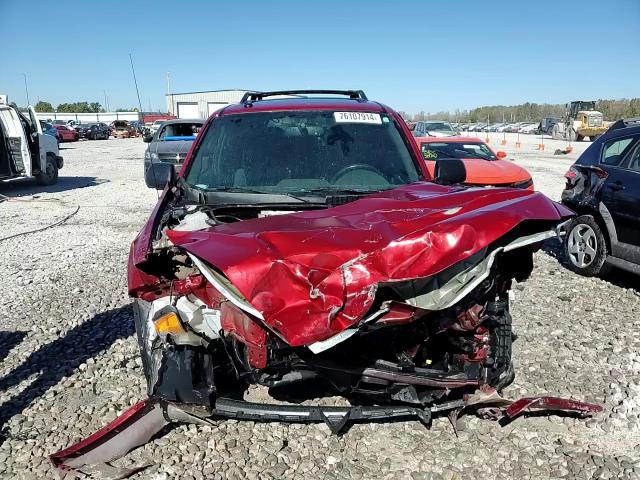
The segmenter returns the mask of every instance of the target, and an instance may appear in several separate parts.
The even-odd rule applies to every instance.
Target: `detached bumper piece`
[[[402,406],[364,406],[342,407],[291,405],[265,404],[247,402],[221,398],[217,400],[212,416],[263,422],[310,423],[325,423],[333,434],[339,434],[344,432],[351,423],[383,421],[403,419],[417,419],[428,427],[431,422],[431,414],[434,409]]]
[[[213,410],[195,406],[177,405],[157,399],[150,399],[139,402],[100,430],[78,443],[48,457],[60,479],[89,478],[117,479],[126,478],[144,469],[148,464],[131,468],[121,468],[109,464],[131,450],[146,443],[166,426],[173,422],[178,422],[212,425],[214,420],[225,418],[263,422],[307,423],[325,423],[334,434],[341,434],[353,423],[416,419],[429,428],[433,414],[447,411],[452,422],[466,409],[473,409],[479,416],[496,420],[513,419],[525,412],[542,411],[559,411],[584,417],[602,412],[602,406],[554,397],[533,397],[512,401],[502,398],[492,389],[483,389],[462,399],[443,403],[429,408],[421,408],[406,406],[357,406],[347,407],[265,404],[248,402],[224,398],[217,399]]]

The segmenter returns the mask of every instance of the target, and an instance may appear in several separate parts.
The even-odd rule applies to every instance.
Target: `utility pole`
[[[167,89],[167,100],[169,100],[171,91],[170,87],[171,73],[169,72],[166,73]],[[169,112],[168,113],[172,114],[173,112],[173,99],[171,96],[171,107]]]
[[[139,91],[133,62],[131,53],[129,53],[130,61],[136,90],[138,101],[139,107],[139,111],[140,117],[142,114],[142,106]]]
[[[106,92],[106,90],[103,90],[104,96],[105,105],[105,110],[108,111],[109,111],[108,98]]]
[[[27,81],[27,77],[25,73],[23,73],[24,79],[25,88],[27,103],[27,105],[30,105],[29,94]]]

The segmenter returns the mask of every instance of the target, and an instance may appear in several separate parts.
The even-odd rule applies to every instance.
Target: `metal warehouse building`
[[[206,118],[219,109],[229,104],[239,102],[247,90],[218,90],[216,91],[209,91],[178,93],[171,93],[166,95],[167,101],[167,109],[170,114],[175,115],[180,118]]]

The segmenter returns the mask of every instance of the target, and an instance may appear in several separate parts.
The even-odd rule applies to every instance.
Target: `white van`
[[[40,124],[32,107],[29,107],[29,118],[12,106],[0,103],[0,180],[22,177],[34,177],[40,185],[51,185],[56,183],[58,178],[58,170],[63,167],[63,159],[59,154],[58,144],[55,137],[43,134]]]

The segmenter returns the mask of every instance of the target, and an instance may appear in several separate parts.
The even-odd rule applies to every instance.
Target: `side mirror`
[[[169,163],[159,162],[157,163],[151,163],[145,173],[145,183],[150,188],[154,188],[162,191],[168,184],[172,184],[174,180],[174,166]]]
[[[467,177],[466,168],[463,161],[458,159],[450,159],[446,160],[437,160],[435,164],[435,182],[439,184],[446,185],[460,184],[465,182]]]
[[[152,140],[153,136],[151,135],[147,135],[143,136],[143,142],[148,143],[150,143]]]
[[[502,151],[498,151],[496,154],[496,157],[499,159],[503,159],[507,157],[507,156],[506,152]]]

